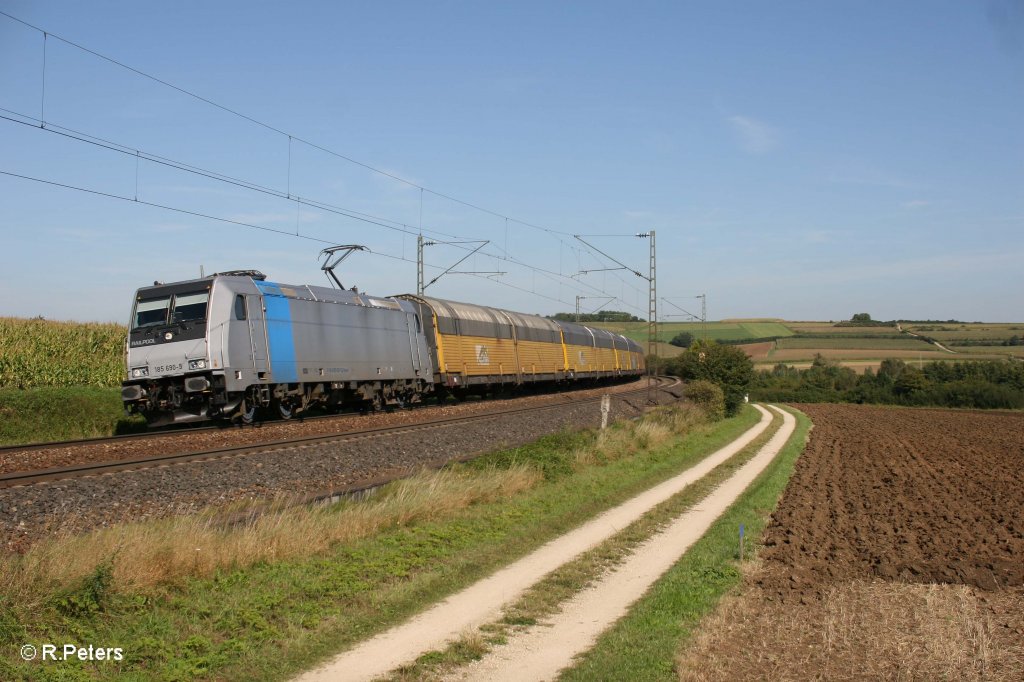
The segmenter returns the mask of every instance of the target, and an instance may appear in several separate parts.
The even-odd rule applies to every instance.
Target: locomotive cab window
[[[236,320],[247,320],[246,312],[245,297],[241,294],[237,294],[234,305],[234,314]]]
[[[165,296],[157,298],[140,300],[137,301],[133,317],[133,329],[138,329],[166,324],[167,320],[168,311],[170,304],[170,296]]]
[[[209,295],[208,291],[193,293],[175,295],[172,319],[173,323],[178,323],[198,321],[204,321],[206,317]]]

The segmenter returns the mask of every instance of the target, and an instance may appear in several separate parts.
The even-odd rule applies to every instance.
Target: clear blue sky
[[[843,319],[863,311],[876,317],[1024,321],[1024,4],[1018,0],[882,2],[371,2],[40,2],[0,0],[0,10],[291,134],[422,186],[488,209],[478,212],[403,183],[293,141],[289,168],[289,139],[54,40],[47,39],[43,98],[43,35],[0,16],[0,106],[8,118],[60,126],[278,190],[437,233],[492,241],[484,250],[519,262],[475,255],[457,269],[506,272],[497,282],[467,274],[445,276],[427,293],[543,314],[572,309],[579,293],[584,310],[596,308],[604,291],[618,299],[607,306],[647,315],[647,282],[626,271],[575,273],[612,266],[580,250],[571,234],[658,232],[658,295],[699,313],[694,295],[707,292],[709,318]],[[325,283],[316,258],[324,244],[0,175],[0,315],[124,321],[135,287],[227,269],[258,268],[278,282]],[[78,142],[32,126],[0,119],[0,170],[93,189],[343,244],[361,243],[373,250],[345,261],[341,281],[374,293],[396,294],[415,290],[415,237]],[[647,270],[647,241],[610,236],[588,240],[636,270]],[[458,246],[427,248],[427,280],[465,254]],[[501,215],[566,234],[540,232]],[[679,311],[662,303],[662,317]]]

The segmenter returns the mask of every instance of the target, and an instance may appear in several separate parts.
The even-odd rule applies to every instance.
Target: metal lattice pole
[[[653,357],[655,366],[648,369],[648,402],[652,398],[651,393],[654,375],[657,371],[657,299],[656,276],[656,251],[655,230],[649,231],[650,249],[649,278],[648,344],[648,357]]]
[[[423,235],[419,234],[417,237],[417,285],[416,290],[417,296],[422,297],[424,289],[424,255],[423,251],[424,247],[424,242]]]
[[[707,341],[706,310],[706,293],[700,295],[702,302],[702,311],[701,315],[702,329],[702,340],[706,342]]]
[[[657,300],[656,277],[656,253],[655,230],[649,231],[650,247],[649,288],[649,339],[648,350],[650,355],[656,355],[657,327]]]

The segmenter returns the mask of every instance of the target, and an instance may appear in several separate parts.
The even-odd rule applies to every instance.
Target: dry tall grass
[[[122,525],[81,536],[61,534],[32,546],[22,557],[8,556],[0,559],[0,583],[9,601],[24,606],[39,603],[55,591],[77,584],[106,562],[112,564],[114,586],[120,590],[137,590],[213,574],[216,570],[249,566],[259,562],[299,558],[325,551],[335,544],[365,538],[385,528],[441,518],[468,506],[509,496],[532,487],[541,479],[540,473],[526,466],[472,472],[459,468],[424,473],[391,484],[364,499],[317,507],[278,504],[276,510],[252,515],[247,521],[226,528],[222,519],[207,515],[177,517]]]
[[[679,405],[653,410],[640,421],[623,423],[599,432],[595,441],[592,445],[580,448],[574,453],[574,460],[577,468],[614,461],[635,454],[639,451],[658,447],[675,435],[682,435],[691,431],[694,427],[707,421],[706,415],[698,408],[692,405]]]

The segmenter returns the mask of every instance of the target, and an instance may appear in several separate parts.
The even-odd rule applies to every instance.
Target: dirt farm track
[[[772,679],[925,679],[1024,680],[1024,413],[891,408],[853,405],[797,405],[815,423],[807,446],[767,529],[759,559],[745,571],[743,590],[726,598],[679,661],[681,680]]]

